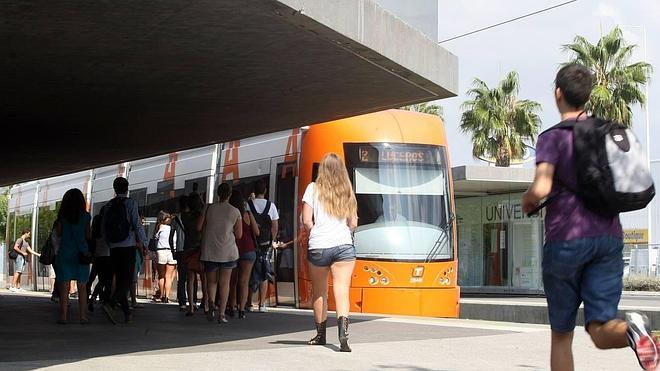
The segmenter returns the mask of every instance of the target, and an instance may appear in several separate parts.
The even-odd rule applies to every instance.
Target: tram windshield
[[[358,205],[358,227],[355,232],[354,239],[358,258],[374,260],[403,261],[435,261],[452,259],[453,250],[451,240],[452,229],[450,223],[448,171],[444,147],[423,145],[379,143],[344,145],[347,168],[353,183]]]

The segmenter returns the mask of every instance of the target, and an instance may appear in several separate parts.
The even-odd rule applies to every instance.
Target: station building
[[[452,169],[455,196],[459,268],[459,283],[463,294],[509,294],[532,295],[543,293],[541,264],[544,235],[544,212],[530,218],[522,212],[521,201],[522,195],[534,179],[534,167],[519,167],[501,168],[489,166],[459,166]],[[626,273],[655,276],[659,275],[660,219],[660,201],[657,196],[647,209],[621,214],[621,220],[624,230],[624,260],[626,264]],[[652,161],[652,170],[656,185],[660,183],[660,161]],[[652,236],[649,242],[648,216],[651,212]]]

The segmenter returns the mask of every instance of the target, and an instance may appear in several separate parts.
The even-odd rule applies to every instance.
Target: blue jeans
[[[548,306],[549,317],[552,330],[559,332],[571,332],[575,326],[577,312],[580,305],[584,301],[585,328],[590,322],[604,323],[617,317],[617,309],[623,286],[622,278],[624,265],[622,253],[623,247],[623,241],[621,237],[606,237],[585,238],[567,241],[552,241],[545,244],[543,254],[543,280]]]

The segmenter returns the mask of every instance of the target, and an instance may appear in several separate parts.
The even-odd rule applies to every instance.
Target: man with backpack
[[[632,347],[641,366],[647,370],[655,370],[658,362],[658,350],[656,341],[650,333],[647,319],[639,313],[627,313],[625,321],[617,318],[617,309],[622,290],[623,260],[623,235],[618,213],[644,207],[654,195],[653,183],[644,174],[648,173],[639,159],[639,144],[630,131],[616,124],[587,116],[584,111],[592,90],[593,76],[587,68],[576,64],[569,64],[558,71],[555,82],[555,98],[562,122],[539,136],[536,151],[536,170],[534,182],[523,195],[523,210],[530,215],[547,205],[545,220],[545,245],[543,251],[543,279],[551,328],[551,370],[573,370],[572,341],[578,307],[584,302],[585,328],[595,345],[601,349]],[[629,165],[607,164],[608,159],[616,158]],[[645,199],[646,203],[636,203],[628,201]],[[546,202],[539,204],[546,197]]]
[[[136,249],[142,247],[144,243],[148,241],[143,227],[140,221],[137,202],[127,197],[129,184],[126,178],[119,177],[114,180],[113,185],[116,196],[106,204],[102,220],[103,228],[102,235],[110,249],[111,262],[116,284],[114,297],[118,300],[124,314],[125,322],[130,323],[133,317],[129,308],[128,297],[135,267]],[[112,307],[106,302],[102,307],[111,322],[115,322],[112,313]]]
[[[269,278],[272,279],[273,271],[271,262],[272,244],[277,238],[279,216],[276,205],[264,197],[267,192],[267,188],[264,181],[258,181],[255,185],[255,199],[248,201],[249,208],[254,216],[259,228],[259,236],[256,237],[257,243],[257,256],[254,267],[251,285],[253,291],[259,290],[259,312],[266,312],[267,308],[265,304]]]

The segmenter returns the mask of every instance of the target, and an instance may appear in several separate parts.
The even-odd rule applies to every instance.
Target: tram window
[[[139,188],[141,189],[137,189],[131,190],[129,192],[129,197],[137,202],[138,206],[138,211],[143,214],[144,216],[146,211],[147,193],[147,188]]]

